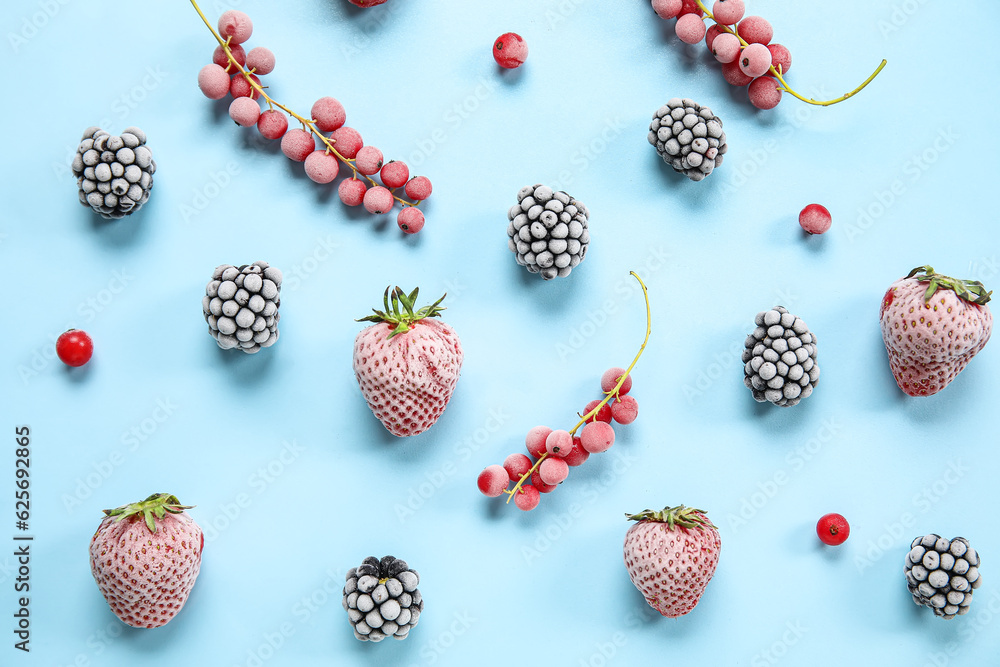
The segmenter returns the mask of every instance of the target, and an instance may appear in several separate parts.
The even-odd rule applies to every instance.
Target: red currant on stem
[[[60,360],[67,365],[73,367],[83,366],[92,358],[93,350],[93,342],[90,336],[85,332],[80,330],[70,329],[59,336],[56,342],[56,353]]]
[[[835,513],[830,513],[821,517],[818,522],[816,528],[819,539],[825,544],[832,546],[836,546],[842,544],[848,539],[850,532],[850,527],[846,519],[842,515]]]
[[[602,410],[608,408],[608,403],[616,396],[624,395],[631,387],[630,373],[645,350],[651,330],[651,316],[647,288],[637,273],[631,272],[642,288],[646,310],[646,328],[644,340],[628,369],[614,368],[607,370],[602,377],[602,389],[606,395],[603,400],[590,403],[586,412],[572,429],[565,431],[557,431],[545,426],[537,426],[530,430],[526,437],[526,446],[530,454],[537,459],[525,470],[520,455],[510,455],[504,466],[512,482],[515,478],[511,472],[521,472],[512,489],[502,491],[508,495],[507,503],[513,500],[521,510],[530,510],[538,505],[538,491],[551,491],[555,486],[549,482],[558,483],[565,479],[569,467],[582,464],[591,452],[606,450],[614,440],[614,432],[609,423],[597,419]],[[574,437],[581,426],[583,430],[580,438]],[[567,444],[571,444],[567,453],[563,454]]]

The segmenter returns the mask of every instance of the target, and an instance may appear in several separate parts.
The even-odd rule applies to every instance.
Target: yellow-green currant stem
[[[646,330],[644,340],[637,354],[629,366],[619,379],[615,386],[610,390],[602,401],[584,416],[580,420],[572,429],[568,431],[571,436],[575,435],[578,429],[596,416],[602,407],[608,403],[613,397],[617,396],[621,388],[638,361],[645,349],[651,332],[651,311],[649,303],[647,287],[636,272],[631,270],[630,274],[638,281],[643,293],[646,311]],[[542,452],[538,459],[527,472],[522,475],[511,490],[505,491],[508,495],[507,503],[509,503],[521,489],[524,484],[538,468],[543,460],[548,457],[548,452]]]
[[[270,109],[277,107],[300,122],[305,130],[315,135],[325,147],[326,152],[333,155],[352,170],[355,180],[360,176],[369,181],[373,187],[381,185],[370,176],[360,173],[355,165],[355,160],[344,156],[335,149],[333,142],[316,128],[314,120],[303,117],[284,105],[277,102],[267,94],[263,87],[251,78],[251,73],[235,59],[229,45],[230,38],[223,39],[209,21],[195,0],[189,0],[194,8],[225,52],[232,68],[244,77],[249,84],[267,103]],[[411,202],[395,195],[395,188],[388,188],[394,200],[405,206],[418,206],[420,202]]]
[[[835,99],[823,101],[807,98],[792,89],[783,78],[783,73],[780,68],[776,68],[772,65],[769,70],[781,84],[779,89],[790,94],[804,102],[819,106],[829,106],[843,101],[854,96],[866,87],[882,70],[888,62],[884,58],[876,69],[862,84],[853,90]],[[732,27],[717,23],[720,30],[735,35],[744,47],[750,45]],[[708,19],[715,21],[713,14],[708,10],[701,0],[695,0]]]

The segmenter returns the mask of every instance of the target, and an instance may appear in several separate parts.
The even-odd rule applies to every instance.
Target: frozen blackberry
[[[817,353],[816,336],[810,332],[803,320],[791,314],[781,305],[770,310],[758,313],[755,319],[756,329],[745,339],[745,349],[742,355],[745,373],[744,384],[753,391],[754,399],[759,402],[767,401],[782,407],[792,406],[810,395],[819,379],[820,369],[816,361]]]
[[[85,132],[72,163],[72,170],[78,181],[79,197],[82,204],[89,207],[106,219],[118,219],[138,211],[149,198],[156,166],[150,150],[146,145],[146,134],[138,127],[128,127],[118,137],[96,127],[90,127]]]
[[[508,212],[508,247],[515,253],[517,263],[526,267],[529,272],[540,274],[545,280],[567,276],[585,257],[590,239],[588,227],[589,212],[586,206],[563,191],[554,191],[548,186],[538,184],[522,188],[517,194],[518,202]]]
[[[905,558],[904,570],[908,588],[916,604],[930,607],[936,615],[948,619],[968,613],[974,590],[980,586],[982,581],[979,573],[980,557],[965,538],[956,537],[949,541],[936,534],[930,534],[913,539],[911,549]]]
[[[405,561],[389,556],[381,558],[366,557],[361,565],[348,571],[343,592],[343,607],[347,612],[357,640],[378,642],[388,636],[400,640],[405,639],[412,627],[416,625],[423,607],[422,597],[418,589],[419,577],[417,572],[409,568]]]
[[[209,332],[222,349],[238,348],[247,353],[257,353],[261,348],[272,346],[277,340],[282,272],[262,260],[252,264],[238,267],[226,264],[217,267],[206,287],[206,294],[203,298],[203,313],[209,326]]]
[[[665,162],[694,181],[701,181],[723,163],[723,155],[727,152],[726,137],[721,120],[707,107],[703,107],[689,99],[673,98],[657,110],[650,125],[648,139]]]

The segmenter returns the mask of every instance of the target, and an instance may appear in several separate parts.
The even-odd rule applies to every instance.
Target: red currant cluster
[[[408,234],[418,233],[424,226],[424,214],[416,207],[432,193],[431,181],[423,176],[410,177],[408,165],[400,160],[384,163],[382,151],[373,146],[366,146],[357,130],[346,125],[346,112],[340,102],[331,97],[322,97],[312,105],[311,118],[305,118],[272,99],[264,89],[260,77],[274,71],[275,55],[268,48],[256,47],[247,52],[242,45],[251,37],[253,26],[249,16],[237,10],[227,10],[219,19],[216,32],[195,1],[190,0],[219,43],[213,54],[213,63],[203,67],[198,76],[199,87],[209,99],[221,99],[228,95],[232,97],[228,115],[239,125],[245,127],[255,126],[262,136],[270,140],[280,139],[282,152],[291,160],[304,163],[305,172],[310,179],[321,184],[331,183],[339,176],[341,162],[351,169],[351,176],[341,181],[338,191],[341,201],[348,206],[363,206],[372,214],[388,214],[398,201],[402,207],[397,217],[398,227]],[[299,121],[303,127],[290,130],[287,114]],[[258,99],[263,99],[269,106],[262,112]],[[409,200],[397,196],[396,192],[401,187]],[[381,184],[373,179],[378,174]]]
[[[853,91],[833,100],[819,101],[803,97],[788,86],[783,77],[791,66],[791,56],[789,50],[781,44],[771,43],[773,28],[767,20],[759,16],[745,16],[745,0],[716,0],[710,12],[700,0],[652,0],[653,10],[663,19],[676,18],[675,31],[679,39],[688,44],[695,44],[704,39],[707,47],[722,65],[722,73],[727,82],[738,87],[748,86],[749,99],[754,106],[761,109],[773,109],[780,101],[784,91],[807,103],[825,106],[845,100],[860,91],[880,72],[886,61],[860,86]],[[706,28],[705,19],[713,23]]]
[[[612,420],[624,425],[634,422],[638,414],[638,403],[633,396],[628,395],[632,385],[630,373],[644,350],[650,334],[651,316],[645,286],[640,278],[633,272],[641,287],[646,301],[647,326],[645,339],[628,370],[617,367],[610,368],[601,376],[601,388],[605,398],[589,402],[576,425],[571,430],[554,430],[546,426],[536,426],[529,431],[525,440],[530,457],[519,453],[510,454],[502,465],[496,464],[486,467],[480,474],[477,481],[480,492],[489,497],[508,496],[507,502],[513,499],[517,507],[526,511],[534,509],[540,503],[540,494],[550,492],[568,477],[570,467],[580,466],[591,454],[606,452],[615,442],[615,432],[611,424]],[[511,481],[515,485],[508,490]]]

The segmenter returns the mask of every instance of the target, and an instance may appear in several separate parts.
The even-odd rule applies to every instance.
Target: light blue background
[[[686,48],[643,0],[406,1],[358,11],[342,0],[204,2],[211,20],[232,5],[249,12],[256,27],[249,46],[267,45],[278,57],[267,83],[276,98],[304,114],[320,95],[336,96],[363,137],[435,183],[423,233],[404,238],[393,222],[350,210],[250,130],[238,129],[195,85],[215,43],[189,3],[20,1],[3,3],[6,122],[0,253],[8,283],[0,345],[5,441],[0,540],[13,534],[13,429],[23,423],[32,428],[32,653],[12,649],[12,549],[0,549],[2,664],[73,665],[296,665],[704,664],[719,665],[995,665],[1000,652],[996,443],[1000,356],[993,342],[942,395],[907,399],[891,378],[877,323],[879,299],[890,283],[922,263],[994,287],[999,281],[995,214],[997,61],[969,42],[978,27],[998,24],[997,3],[861,0],[836,3],[749,2],[794,54],[789,81],[804,93],[833,98],[862,81],[885,56],[890,64],[857,99],[825,109],[786,98],[774,112],[758,112],[724,82],[702,46]],[[358,323],[390,283],[448,295],[446,319],[460,333],[467,356],[454,400],[433,430],[404,442],[389,436],[365,406],[351,371],[351,350]],[[103,510],[156,491],[176,492],[208,534],[201,575],[184,612],[157,632],[127,629],[111,614],[89,574],[87,545]],[[646,278],[653,310],[653,337],[633,376],[641,417],[528,515],[478,494],[474,478],[483,467],[522,450],[524,432],[538,424],[569,428],[607,366],[628,364],[642,339],[643,309],[628,270]],[[681,503],[703,507],[721,528],[720,566],[697,610],[680,620],[656,619],[629,581],[622,563],[623,513]],[[537,181],[561,186],[589,206],[593,242],[587,259],[569,278],[545,283],[516,266],[503,233],[518,188]],[[137,216],[107,224],[79,205],[68,165],[84,127],[96,124],[115,134],[132,123],[146,130],[158,166],[152,198]],[[801,316],[818,335],[822,379],[814,396],[792,410],[758,406],[743,385],[738,353],[756,312],[779,303]],[[215,265],[265,259],[285,271],[279,344],[254,357],[217,350],[199,310],[204,287]],[[343,573],[369,554],[403,557],[421,573],[426,611],[408,641],[366,645],[354,640],[339,601]],[[966,536],[982,552],[984,581],[969,616],[946,622],[911,604],[901,562],[911,537],[928,532]],[[651,113],[672,96],[691,97],[722,116],[731,146],[723,167],[703,183],[687,182],[661,163],[645,139]],[[97,347],[92,363],[73,372],[52,360],[53,338],[71,326],[90,331]],[[509,29],[523,34],[532,51],[521,71],[500,72],[489,55],[493,38]],[[813,534],[817,517],[835,510],[850,518],[853,535],[840,549],[822,548]],[[835,226],[823,237],[804,238],[795,215],[811,201],[830,208]]]

